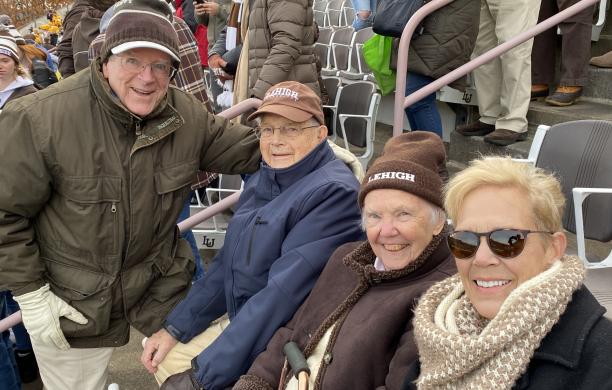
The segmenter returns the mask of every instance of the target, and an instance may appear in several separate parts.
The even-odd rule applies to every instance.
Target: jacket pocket
[[[156,213],[156,235],[160,236],[165,236],[173,231],[174,225],[178,217],[190,190],[189,186],[194,178],[197,171],[197,160],[185,163],[179,164],[156,172],[154,178],[155,188],[158,199],[158,205]],[[173,223],[167,223],[170,219]]]
[[[83,337],[99,335],[108,330],[112,306],[112,292],[114,287],[115,277],[102,273],[83,269],[79,267],[62,263],[53,259],[42,257],[46,268],[46,277],[54,293],[84,315],[88,320],[87,324],[81,325],[62,317],[60,321],[62,330],[67,337]]]
[[[128,310],[127,318],[131,325],[147,336],[161,329],[164,320],[177,303],[182,300],[188,292],[195,269],[191,248],[186,240],[178,239],[175,256],[171,257],[159,257],[153,260],[153,267],[155,278],[141,299]]]
[[[95,255],[119,255],[119,219],[118,215],[121,197],[121,178],[114,176],[96,176],[94,177],[63,177],[58,181],[56,189],[60,196],[51,201],[51,210],[56,214],[49,217],[50,230],[56,233],[58,242],[69,248],[85,249]]]

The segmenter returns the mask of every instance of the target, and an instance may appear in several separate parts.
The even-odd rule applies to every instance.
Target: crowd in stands
[[[104,390],[113,351],[129,341],[131,326],[146,336],[140,361],[163,390],[242,390],[301,389],[304,381],[313,389],[612,389],[612,366],[605,363],[612,351],[612,323],[604,317],[605,310],[584,286],[585,268],[577,257],[566,254],[567,241],[561,221],[566,203],[557,178],[542,169],[504,157],[479,158],[448,181],[442,123],[434,92],[405,110],[412,131],[390,139],[369,167],[328,138],[337,123],[324,114],[329,99],[316,46],[320,31],[316,21],[313,0],[76,0],[63,20],[50,9],[43,29],[22,36],[7,15],[0,15],[0,197],[0,320],[20,310],[23,322],[0,334],[0,390],[15,390],[40,378],[47,390]],[[560,64],[555,63],[556,28],[524,43],[473,71],[480,118],[454,130],[464,136],[484,136],[485,142],[504,147],[526,139],[529,101],[539,98],[556,107],[576,104],[587,82],[588,65],[612,68],[612,52],[589,59],[593,6],[562,23]],[[578,0],[456,0],[425,20],[411,42],[406,89],[407,96]],[[192,231],[179,232],[176,224],[189,216],[193,194],[220,174],[242,175],[245,184],[226,231],[224,245],[205,269]],[[353,10],[351,33],[372,28],[378,0],[347,0],[343,5]],[[216,114],[249,98],[259,99],[262,105],[231,121]],[[300,373],[284,347],[293,342],[308,368]],[[467,79],[459,79],[451,87],[465,89]],[[553,76],[560,65],[560,82]],[[397,61],[397,41],[392,50]]]

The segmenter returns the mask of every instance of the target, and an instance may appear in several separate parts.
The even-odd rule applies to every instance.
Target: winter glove
[[[49,283],[44,286],[35,291],[14,297],[21,309],[23,322],[32,339],[45,345],[54,346],[61,350],[68,350],[70,346],[63,334],[60,325],[59,317],[64,317],[84,326],[88,321],[81,313],[58,297],[50,291]]]
[[[189,369],[179,374],[175,374],[166,379],[160,388],[160,390],[203,390],[203,388],[198,382],[195,377],[194,373],[192,369]]]
[[[353,153],[337,145],[329,139],[328,144],[332,149],[336,157],[337,158],[345,163],[351,170],[356,177],[360,184],[365,176],[363,168],[361,164]]]

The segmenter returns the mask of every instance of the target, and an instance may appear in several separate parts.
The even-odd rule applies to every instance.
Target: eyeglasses
[[[318,125],[315,126],[299,127],[290,126],[272,127],[255,127],[255,134],[258,139],[265,139],[269,138],[273,136],[274,130],[278,130],[280,136],[284,138],[293,139],[297,137],[304,132],[302,131],[309,128],[321,127]]]
[[[486,237],[488,245],[492,253],[501,258],[508,259],[518,256],[523,250],[525,246],[525,242],[528,234],[535,233],[554,234],[546,231],[537,231],[514,229],[499,229],[488,232],[479,233],[468,231],[456,231],[450,234],[448,238],[448,243],[451,251],[456,258],[461,259],[467,259],[473,257],[476,253],[481,242],[480,237]]]
[[[124,70],[134,74],[139,73],[143,71],[149,66],[155,77],[160,78],[166,78],[164,77],[172,78],[178,70],[171,65],[167,63],[163,62],[145,63],[136,58],[132,57],[124,56],[117,55],[121,62],[120,63]]]

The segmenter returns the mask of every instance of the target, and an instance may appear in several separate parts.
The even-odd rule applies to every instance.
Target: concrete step
[[[608,68],[600,68],[592,66],[589,66],[588,75],[588,80],[583,92],[584,97],[595,99],[602,103],[609,103],[612,109],[612,69]]]
[[[537,101],[531,102],[529,111],[527,115],[528,123],[536,125],[542,124],[551,125],[568,121],[590,119],[612,121],[612,103],[588,98],[581,98],[577,103],[571,106],[561,107],[550,106],[541,101]]]
[[[465,137],[458,133],[453,131],[450,136],[449,160],[454,164],[453,167],[458,168],[465,167],[472,160],[481,156],[494,155],[509,155],[515,158],[525,158],[528,156],[531,143],[535,132],[536,126],[529,126],[527,140],[504,147],[493,145],[485,142],[483,137]]]
[[[591,48],[591,52],[592,56],[597,56],[602,55],[612,50],[612,34],[607,33],[607,34],[601,33],[599,41],[593,42]],[[612,25],[612,21],[608,21],[610,22],[606,23]]]

